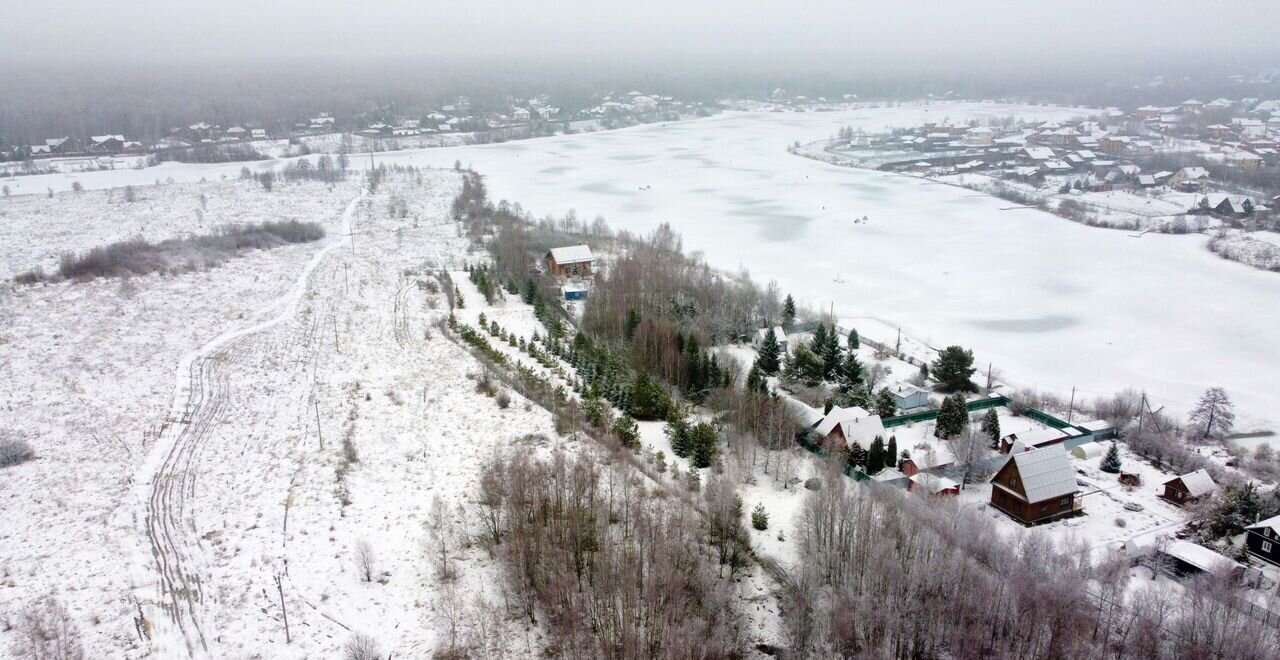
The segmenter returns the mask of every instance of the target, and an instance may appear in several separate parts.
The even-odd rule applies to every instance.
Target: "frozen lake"
[[[503,144],[378,154],[377,161],[449,167],[458,159],[486,175],[492,198],[517,201],[536,215],[561,214],[574,208],[581,217],[605,216],[613,227],[644,232],[668,221],[683,235],[686,248],[703,252],[711,264],[730,270],[745,266],[759,282],[773,279],[810,306],[834,309],[842,319],[875,318],[882,333],[886,323],[935,347],[956,343],[973,348],[982,366],[991,360],[1011,383],[1067,394],[1074,386],[1087,395],[1113,392],[1127,387],[1146,388],[1156,405],[1184,411],[1208,385],[1224,386],[1253,425],[1280,419],[1280,354],[1274,338],[1280,325],[1280,276],[1222,260],[1204,249],[1205,236],[1129,236],[1128,232],[1085,227],[1036,210],[1000,210],[1010,202],[915,178],[832,166],[788,154],[786,145],[829,137],[843,124],[873,129],[917,124],[928,119],[1014,116],[1056,121],[1084,113],[1073,109],[983,104],[951,104],[817,113],[729,113],[708,119]],[[22,192],[67,188],[76,177],[88,188],[236,174],[241,166],[166,165],[142,171],[25,178]],[[366,158],[352,157],[352,166],[366,165]]]

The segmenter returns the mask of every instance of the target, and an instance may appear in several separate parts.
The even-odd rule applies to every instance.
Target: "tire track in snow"
[[[230,384],[226,367],[254,356],[261,343],[259,334],[292,318],[308,287],[312,274],[328,254],[343,244],[343,237],[336,237],[308,262],[290,292],[265,308],[264,313],[278,312],[272,318],[249,327],[223,334],[183,357],[177,371],[177,388],[169,419],[180,421],[166,423],[153,455],[143,467],[145,494],[145,534],[148,540],[160,589],[159,606],[176,626],[191,657],[209,653],[208,639],[217,635],[204,623],[204,600],[206,591],[197,562],[200,551],[194,519],[185,502],[196,493],[196,471],[192,469],[204,442],[225,414]],[[348,234],[360,197],[348,204],[343,214],[344,231]]]

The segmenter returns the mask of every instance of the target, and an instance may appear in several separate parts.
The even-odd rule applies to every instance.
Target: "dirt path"
[[[250,327],[223,334],[184,357],[179,366],[174,405],[150,459],[144,465],[137,481],[144,489],[144,531],[150,547],[150,562],[160,588],[154,603],[163,613],[163,618],[175,626],[189,657],[208,656],[210,639],[216,637],[204,618],[205,597],[209,590],[201,576],[208,574],[203,565],[201,544],[191,510],[187,506],[187,498],[195,496],[198,486],[195,468],[204,443],[223,419],[232,385],[228,372],[235,363],[260,358],[265,332],[293,318],[307,290],[314,271],[331,251],[346,244],[344,236],[339,236],[314,255],[288,293],[262,311],[275,316]],[[343,215],[344,234],[349,234],[359,198],[348,204]],[[168,658],[177,649],[156,647],[159,637],[152,636],[154,652]],[[150,613],[151,624],[158,623],[156,613]]]

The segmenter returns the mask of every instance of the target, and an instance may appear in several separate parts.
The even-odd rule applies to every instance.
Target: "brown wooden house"
[[[1175,477],[1165,482],[1161,497],[1179,505],[1183,505],[1194,502],[1213,493],[1217,488],[1216,484],[1204,468],[1190,473]]]
[[[548,272],[558,277],[587,276],[591,274],[594,262],[594,257],[589,247],[584,245],[554,248],[547,253],[545,259]]]
[[[1036,524],[1082,512],[1078,485],[1066,451],[1060,444],[1009,455],[1008,459],[992,478],[992,506],[1025,525]]]

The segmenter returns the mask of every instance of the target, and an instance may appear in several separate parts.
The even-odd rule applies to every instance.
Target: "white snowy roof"
[[[1204,468],[1165,481],[1166,484],[1175,479],[1181,479],[1189,494],[1193,497],[1198,497],[1213,492],[1216,488],[1216,484]]]
[[[914,483],[925,488],[932,494],[936,494],[944,490],[958,486],[958,482],[951,479],[923,471],[912,476],[910,480]]]
[[[91,140],[94,144],[105,142],[114,139],[123,142],[125,137],[122,135],[99,135],[97,136],[91,136]]]
[[[1280,534],[1280,514],[1246,527],[1246,529],[1257,529],[1270,528]]]
[[[864,449],[869,449],[876,437],[887,438],[886,430],[879,415],[869,415],[840,422],[840,426],[848,445],[857,444]]]
[[[848,408],[842,408],[838,406],[834,406],[821,421],[816,428],[817,433],[824,437],[830,434],[833,429],[839,424],[844,421],[868,416],[871,414],[863,408],[855,406]]]
[[[901,479],[907,479],[906,475],[895,468],[890,467],[882,470],[875,475],[871,477],[873,481],[881,482],[890,481],[895,481]]]
[[[585,263],[593,262],[594,258],[588,245],[575,245],[550,249],[550,253],[555,262],[560,265],[578,263]]]
[[[1186,179],[1192,179],[1209,178],[1209,174],[1205,168],[1201,167],[1183,167],[1180,171]]]
[[[901,398],[907,398],[919,393],[924,393],[927,395],[929,391],[910,383],[898,383],[890,392],[895,396]]]
[[[1047,427],[1036,429],[1021,434],[1013,433],[1004,438],[1016,442],[1020,442],[1025,446],[1031,448],[1035,448],[1047,443],[1062,439],[1069,435],[1063,430]]]
[[[1207,572],[1212,572],[1227,567],[1236,567],[1241,565],[1211,549],[1186,541],[1172,541],[1165,550],[1165,553],[1195,567]]]
[[[1025,150],[1027,156],[1032,159],[1037,160],[1045,160],[1054,158],[1054,153],[1052,149],[1045,147],[1027,147]]]
[[[1066,452],[1063,447],[1055,445],[1022,453],[1010,454],[1009,460],[1014,463],[1023,482],[1023,486],[1027,501],[1033,504],[1078,492],[1075,474],[1072,468]]]

